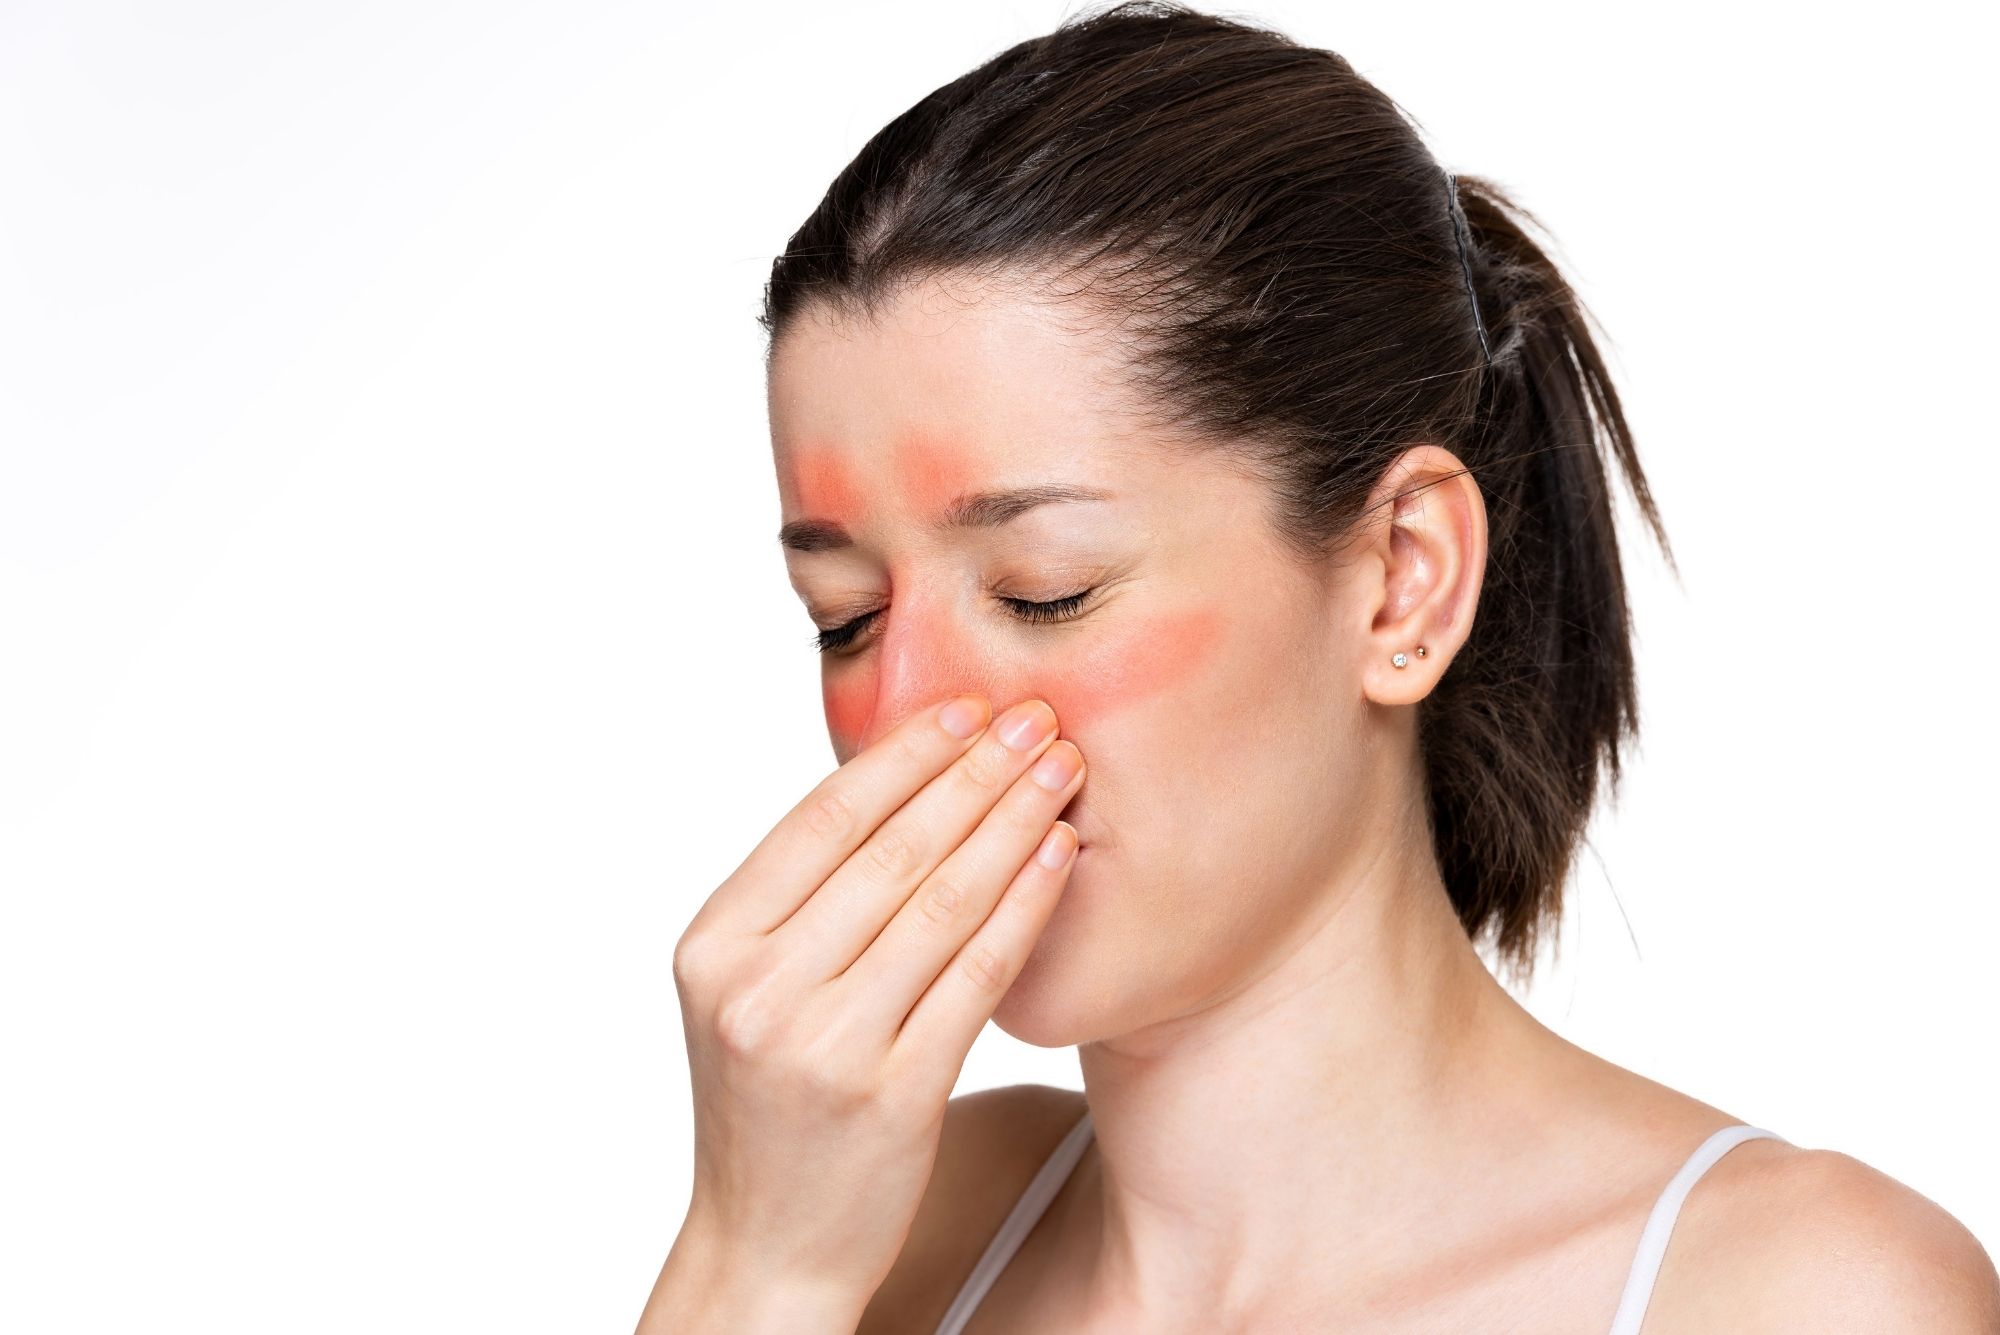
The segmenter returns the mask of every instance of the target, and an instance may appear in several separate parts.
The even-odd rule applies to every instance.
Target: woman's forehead
[[[889,303],[873,319],[843,318],[818,307],[787,330],[772,352],[767,387],[772,440],[781,464],[800,449],[847,449],[877,457],[890,452],[905,477],[915,472],[935,479],[931,491],[965,486],[971,473],[1018,459],[1032,467],[1117,441],[1126,422],[1114,347],[1105,335],[1076,328],[1053,307],[1001,289],[974,298],[958,291],[947,297],[920,286]]]
[[[1095,505],[1120,499],[1117,487],[1079,480],[1074,459],[1070,463],[1071,476],[1042,475],[1016,455],[987,465],[935,436],[911,434],[892,442],[883,460],[855,461],[842,449],[802,447],[780,471],[785,521],[778,538],[789,551],[823,551],[851,545],[853,530],[874,524],[890,514],[934,537],[1001,527],[1022,515],[1050,506]]]
[[[1126,502],[1122,509],[1188,493],[1193,473],[1205,471],[1188,452],[1167,442],[1122,389],[1121,355],[1110,336],[1077,326],[1072,313],[1009,287],[916,286],[884,305],[875,318],[851,320],[817,307],[773,347],[769,382],[771,435],[785,529],[821,523],[849,529],[876,523],[915,528],[927,532],[988,526],[976,522],[1010,505],[1018,512],[1057,500]],[[1065,517],[1106,513],[1104,505],[1061,507]],[[822,534],[813,549],[780,537],[793,550],[822,549],[844,543]],[[1000,494],[1040,490],[1066,493],[1035,499]]]

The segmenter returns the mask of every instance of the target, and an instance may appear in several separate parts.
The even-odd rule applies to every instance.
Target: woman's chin
[[[1061,1046],[1070,1040],[1053,1036],[1052,1029],[1067,1029],[1070,1017],[1051,1015],[1070,1009],[1063,993],[1076,987],[1079,980],[1067,975],[1075,967],[1083,923],[1088,912],[1079,897],[1089,892],[1086,881],[1096,866],[1090,844],[1080,844],[1059,895],[1018,976],[995,1008],[994,1020],[999,1027],[1024,1041],[1045,1046]]]

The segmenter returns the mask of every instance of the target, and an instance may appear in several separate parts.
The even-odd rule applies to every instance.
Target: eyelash
[[[1034,623],[1051,623],[1069,620],[1079,615],[1082,606],[1096,589],[1090,588],[1062,598],[1041,602],[1003,597],[999,600],[1013,610],[1017,619]],[[850,644],[870,620],[879,613],[872,612],[841,626],[818,632],[811,642],[820,654],[830,654]]]

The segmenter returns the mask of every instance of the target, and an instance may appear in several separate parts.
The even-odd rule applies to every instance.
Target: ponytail
[[[1560,917],[1567,874],[1586,829],[1602,769],[1614,794],[1621,775],[1621,744],[1637,734],[1638,704],[1630,619],[1605,459],[1616,458],[1671,569],[1677,569],[1617,394],[1580,299],[1523,223],[1547,234],[1539,221],[1484,178],[1459,176],[1456,188],[1469,233],[1467,259],[1480,312],[1493,339],[1494,362],[1483,376],[1464,451],[1489,502],[1489,572],[1469,638],[1418,713],[1433,839],[1448,893],[1469,934],[1489,933],[1503,960],[1520,976],[1529,973],[1544,923]]]

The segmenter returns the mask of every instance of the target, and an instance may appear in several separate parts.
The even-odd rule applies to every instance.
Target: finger
[[[1083,756],[1071,741],[1055,741],[974,830],[918,887],[887,925],[837,982],[844,994],[842,1003],[874,1013],[878,1032],[895,1033],[911,1009],[982,926],[1057,823],[1057,817],[1084,780]]]
[[[1067,822],[1059,821],[1014,879],[988,919],[952,959],[908,1014],[892,1045],[889,1058],[908,1080],[942,1079],[947,1093],[978,1035],[1020,973],[1069,881],[1076,862],[1077,835]]]
[[[979,741],[991,719],[991,703],[981,694],[947,700],[910,716],[826,777],[775,824],[703,906],[689,930],[706,920],[715,926],[742,933],[768,933],[787,921],[898,807]]]
[[[969,750],[888,818],[771,939],[787,962],[787,974],[811,983],[828,982],[845,973],[911,898],[912,894],[968,837],[1055,740],[1056,714],[1045,701],[1032,697],[1006,710]]]

